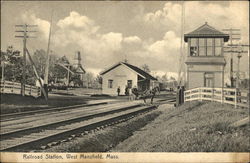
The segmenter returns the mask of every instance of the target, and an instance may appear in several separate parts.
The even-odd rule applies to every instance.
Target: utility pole
[[[180,86],[184,86],[185,84],[186,74],[184,64],[185,56],[184,47],[184,43],[182,38],[180,43],[181,44],[180,49],[179,65],[178,76],[178,85]],[[185,6],[184,1],[180,2],[182,3],[181,20],[181,28],[180,35],[181,33],[181,38],[183,37],[184,33],[185,21]]]
[[[240,72],[240,66],[239,68],[240,64],[240,58],[242,57],[242,53],[248,53],[248,51],[244,51],[243,48],[244,47],[249,47],[249,45],[233,44],[231,44],[227,45],[231,47],[229,47],[230,49],[234,48],[238,48],[234,50],[224,51],[225,52],[230,52],[231,54],[235,53],[239,54],[237,55],[238,61],[236,76],[236,88],[239,88]]]
[[[240,74],[240,59],[242,56],[241,51],[239,51],[237,56],[238,58],[237,72],[237,77],[236,86],[237,90],[239,88]]]
[[[231,45],[233,44],[233,40],[238,40],[242,39],[240,37],[240,33],[236,33],[234,32],[238,32],[236,31],[240,32],[240,29],[235,29],[229,28],[231,29],[224,29],[221,31],[225,31],[229,34],[230,38],[230,43]],[[234,87],[233,70],[233,52],[231,52],[230,61],[230,77],[231,87]],[[231,51],[233,51],[233,47],[231,46],[229,47],[231,47],[230,50]]]
[[[185,19],[185,1],[182,1],[181,19],[181,23],[180,36],[181,40],[180,45],[181,43],[180,50],[179,62],[178,75],[178,83],[176,97],[176,106],[178,106],[184,103],[184,88],[186,79],[186,75],[184,61],[185,61],[184,44],[183,39],[182,39],[184,35]]]
[[[25,91],[26,75],[26,48],[27,38],[35,38],[34,36],[30,36],[29,37],[28,32],[37,32],[35,31],[28,30],[28,27],[37,27],[37,25],[28,25],[26,24],[22,25],[15,25],[15,27],[20,27],[24,30],[18,30],[14,32],[20,32],[24,34],[20,36],[20,35],[14,37],[21,38],[23,38],[23,64],[22,73],[21,90],[21,95],[24,96],[25,96]]]
[[[51,37],[52,25],[52,21],[53,11],[52,11],[50,24],[50,28],[48,42],[47,52],[46,61],[45,68],[44,83],[44,88],[47,95],[48,98],[48,84],[49,68],[49,64],[50,54],[49,56],[50,50],[50,41]]]

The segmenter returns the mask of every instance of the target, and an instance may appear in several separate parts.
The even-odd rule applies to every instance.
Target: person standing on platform
[[[128,91],[129,101],[132,101],[133,100],[132,89],[130,88],[128,88]]]
[[[117,93],[119,97],[120,95],[120,85],[117,89]]]
[[[135,86],[132,90],[132,94],[134,95],[134,99],[137,100],[139,95],[137,87]]]

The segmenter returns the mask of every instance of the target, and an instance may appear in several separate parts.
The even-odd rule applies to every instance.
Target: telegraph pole
[[[49,55],[50,51],[50,43],[51,37],[52,25],[52,21],[53,11],[52,11],[50,24],[50,28],[48,42],[47,52],[46,61],[45,68],[44,83],[44,88],[47,95],[48,98],[48,83],[49,69],[49,65],[50,53]]]
[[[239,88],[240,72],[240,66],[239,68],[240,64],[240,58],[242,57],[242,53],[248,53],[248,51],[244,51],[243,48],[244,47],[249,47],[249,45],[244,45],[234,44],[230,44],[228,45],[230,49],[235,48],[237,48],[237,50],[233,50],[225,51],[223,52],[230,52],[231,54],[235,53],[239,54],[237,55],[238,61],[236,76],[236,88]]]
[[[179,87],[180,86],[184,86],[185,84],[186,74],[184,64],[185,56],[184,47],[184,43],[182,38],[180,43],[181,44],[180,49],[179,65],[178,74],[178,79],[177,79]],[[182,1],[181,19],[181,28],[180,35],[181,33],[181,38],[183,37],[184,33],[185,21],[185,1]]]
[[[23,30],[18,30],[14,32],[19,32],[24,34],[20,36],[20,35],[14,37],[21,38],[23,38],[23,65],[21,86],[21,95],[24,96],[25,96],[25,91],[26,75],[26,48],[27,38],[34,38],[34,36],[28,36],[28,32],[37,32],[35,31],[28,31],[28,27],[37,27],[37,25],[28,25],[26,24],[22,25],[15,25],[15,27],[22,27]]]
[[[223,31],[225,31],[229,34],[230,38],[230,42],[231,46],[233,44],[233,40],[238,40],[242,39],[240,37],[240,33],[235,33],[233,32],[238,32],[236,31],[240,32],[240,29],[235,29],[229,28],[231,29],[223,29]],[[230,63],[230,77],[231,87],[234,87],[233,80],[234,82],[233,77],[233,52],[231,52]],[[231,51],[233,51],[232,46],[229,47],[231,47],[230,50]]]
[[[240,59],[242,56],[241,51],[239,51],[237,56],[238,58],[237,72],[237,77],[236,86],[237,90],[239,88],[240,74]]]

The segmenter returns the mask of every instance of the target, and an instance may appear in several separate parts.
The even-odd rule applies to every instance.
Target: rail
[[[202,87],[198,87],[200,88],[195,88],[184,92],[184,100],[185,102],[190,101],[194,101],[196,100],[201,101],[206,100],[211,101],[215,101],[217,102],[230,104],[235,106],[236,109],[238,107],[236,106],[245,107],[249,107],[249,91],[245,90],[241,90],[234,88],[216,88]]]
[[[21,83],[14,82],[10,81],[1,80],[0,85],[0,93],[3,94],[21,94]],[[25,85],[25,95],[28,96],[39,97],[41,94],[40,88],[35,86],[29,85]]]

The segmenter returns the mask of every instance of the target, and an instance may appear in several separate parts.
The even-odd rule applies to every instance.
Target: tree
[[[92,87],[97,88],[101,88],[102,82],[102,77],[99,75],[97,75],[94,81],[94,86]]]
[[[46,57],[47,54],[46,54],[45,50],[41,49],[40,50],[36,50],[34,53],[33,57],[32,57],[37,69],[37,71],[40,77],[43,73],[44,74],[45,71]]]
[[[53,54],[50,54],[49,63],[49,74],[48,79],[49,77],[48,81],[49,83],[53,81],[54,83],[55,81],[55,73],[56,69],[55,71],[57,65],[56,64],[58,58],[59,57]]]
[[[87,72],[85,76],[86,78],[86,80],[87,88],[92,87],[94,80],[95,80],[94,75],[93,73],[89,72]]]
[[[166,73],[162,76],[162,80],[165,82],[169,81],[168,80],[167,74]]]
[[[7,80],[12,81],[21,82],[22,76],[22,69],[23,63],[22,58],[20,54],[20,51],[16,50],[14,50],[13,46],[8,46],[6,52],[1,51],[1,70],[2,72],[4,66],[4,79]],[[2,75],[1,78],[3,78]]]
[[[152,72],[151,71],[148,65],[146,64],[145,64],[141,66],[142,70],[148,73]]]
[[[67,58],[65,57],[67,56],[62,56],[64,57],[57,58],[57,59],[53,61],[53,60],[50,61],[53,62],[54,62],[53,67],[50,67],[50,77],[54,79],[55,81],[56,83],[58,79],[62,79],[67,77],[67,70],[63,67],[55,63],[60,63],[66,65],[64,64],[69,64],[69,62]],[[52,57],[50,58],[52,59]],[[52,65],[51,63],[50,65]]]
[[[103,81],[102,76],[98,75],[97,75],[96,79],[100,85],[101,84],[102,84]]]

